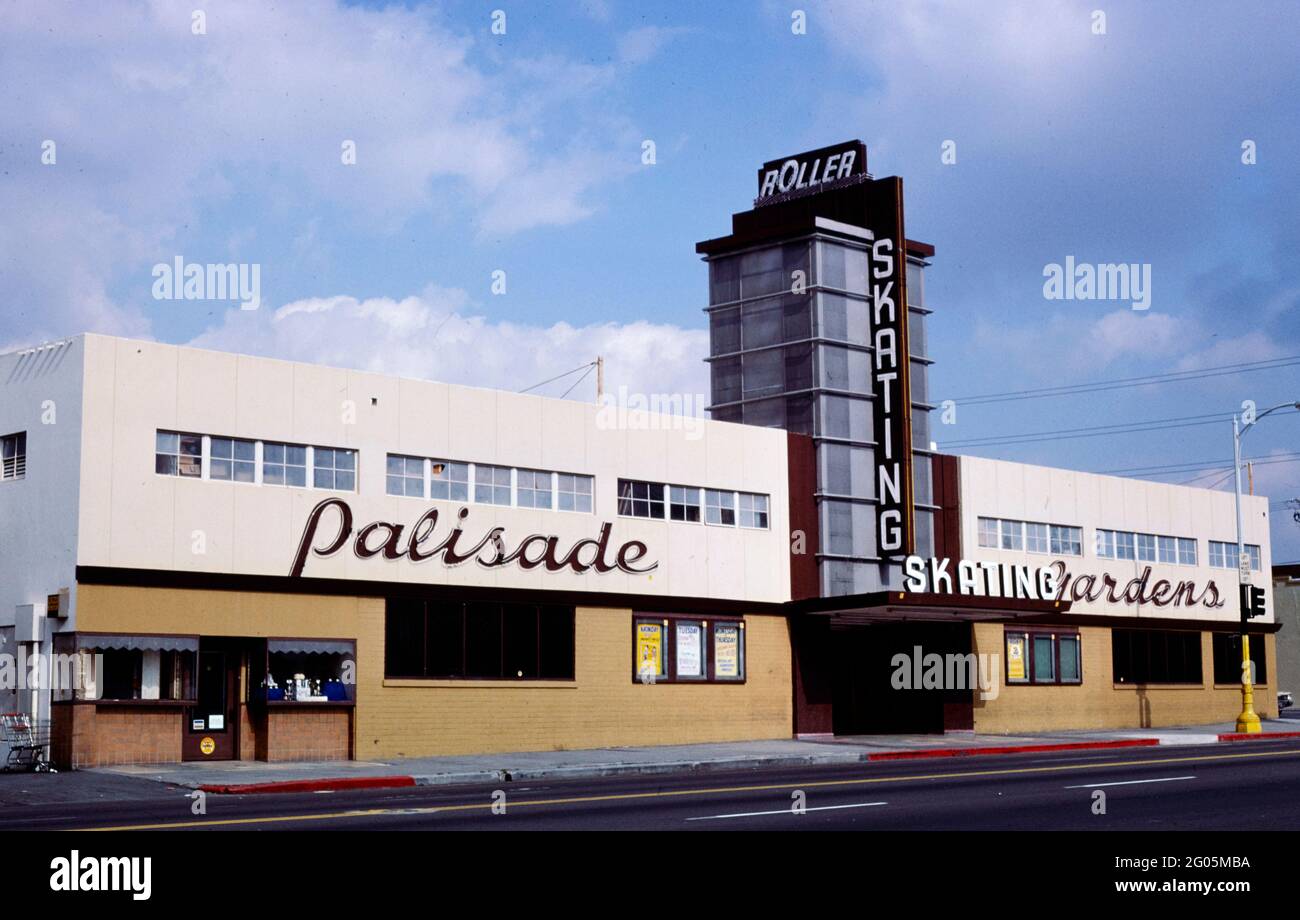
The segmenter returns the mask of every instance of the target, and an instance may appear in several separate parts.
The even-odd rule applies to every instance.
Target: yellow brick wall
[[[778,615],[746,617],[746,684],[644,685],[632,681],[631,609],[578,607],[574,682],[388,681],[384,679],[384,603],[382,599],[241,592],[80,585],[77,598],[78,631],[173,633],[215,636],[356,638],[358,677],[354,748],[356,758],[478,753],[789,738],[792,730],[791,652],[787,621]]]
[[[1076,728],[1081,729],[1141,728],[1235,721],[1241,707],[1240,685],[1220,686],[1213,685],[1212,633],[1201,632],[1203,684],[1196,686],[1130,686],[1113,684],[1110,628],[1082,627],[1080,631],[1083,663],[1083,683],[1071,686],[1006,685],[1004,675],[997,699],[975,701],[975,732],[1003,734]],[[1255,711],[1262,717],[1277,717],[1273,676],[1276,667],[1274,635],[1265,636],[1268,683],[1255,686]],[[998,654],[1000,663],[1005,657],[1003,624],[974,624],[974,652],[981,654]]]
[[[358,714],[355,749],[357,758],[564,749],[759,739],[790,738],[792,729],[791,656],[787,623],[783,617],[751,616],[745,619],[747,683],[740,685],[639,684],[632,681],[632,613],[629,609],[577,608],[575,624],[577,640],[574,681],[538,685],[439,681],[435,686],[409,681],[383,680],[383,601],[363,601],[358,648]]]

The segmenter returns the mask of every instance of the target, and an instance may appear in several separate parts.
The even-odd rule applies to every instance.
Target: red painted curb
[[[1251,741],[1260,740],[1266,740],[1280,738],[1287,738],[1300,737],[1300,731],[1288,731],[1286,732],[1271,732],[1255,734],[1239,733],[1226,733],[1218,735],[1218,741],[1223,742]]]
[[[241,784],[203,784],[198,787],[203,792],[225,794],[285,793],[385,788],[410,787],[417,785],[413,776],[378,776],[374,777],[356,777]]]
[[[997,755],[1042,752],[1156,746],[1160,740],[1151,738],[1104,741],[994,747],[953,748],[895,752],[872,754],[867,757],[867,761],[881,761],[949,757]]]

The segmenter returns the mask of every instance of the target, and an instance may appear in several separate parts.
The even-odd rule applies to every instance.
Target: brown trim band
[[[675,597],[609,592],[499,588],[308,577],[297,577],[179,571],[80,565],[75,569],[78,584],[270,593],[389,598],[445,599],[558,604],[592,607],[670,608],[679,612],[719,613],[730,612],[760,615],[787,615],[788,604],[694,597]]]
[[[1239,618],[1220,620],[1213,619],[1173,618],[1142,616],[1125,617],[1100,614],[1070,613],[1066,612],[1016,624],[1019,627],[1045,626],[1058,626],[1108,627],[1118,629],[1168,629],[1239,633],[1241,628]],[[1282,623],[1252,623],[1247,627],[1250,634],[1274,634],[1282,628]]]

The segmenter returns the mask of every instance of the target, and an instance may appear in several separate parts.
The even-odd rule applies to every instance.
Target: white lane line
[[[689,821],[715,820],[747,817],[791,814],[795,813],[791,807],[780,810],[693,817],[685,819]],[[828,806],[823,806],[803,809],[808,812],[827,810],[834,810],[882,806],[888,804],[885,802],[875,802]]]
[[[1062,787],[1066,789],[1095,788],[1138,784],[1155,783],[1188,780],[1192,780],[1197,777],[1188,775],[1190,776],[1183,776],[1127,781],[1103,783],[1091,783]]]

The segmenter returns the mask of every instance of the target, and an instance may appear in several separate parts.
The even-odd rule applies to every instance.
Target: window
[[[745,528],[764,529],[768,528],[768,496],[748,493],[739,493],[739,518],[740,526]]]
[[[210,445],[209,479],[250,483],[255,482],[256,454],[256,442],[249,440],[235,439],[220,437],[211,437]]]
[[[1063,632],[1038,629],[1005,630],[1006,656],[1006,680],[1008,684],[1037,684],[1052,685],[1081,683],[1081,642],[1078,632]]]
[[[517,482],[517,504],[521,507],[539,508],[548,510],[552,508],[552,486],[553,474],[549,472],[521,469],[516,472]]]
[[[1210,541],[1210,565],[1216,567],[1234,569],[1238,568],[1238,548],[1236,543],[1214,541]],[[1244,546],[1252,571],[1261,571],[1261,549],[1259,545],[1245,544]]]
[[[734,526],[736,522],[735,517],[735,498],[734,493],[715,490],[705,490],[705,521],[709,524],[716,524],[728,526]]]
[[[1156,541],[1156,536],[1149,534],[1137,534],[1137,557],[1140,561],[1153,562],[1157,560]]]
[[[1161,536],[1158,539],[1158,561],[1162,563],[1175,564],[1178,562],[1177,550],[1177,539],[1173,537]]]
[[[306,487],[306,459],[307,453],[306,446],[267,442],[263,444],[263,475],[262,480],[264,484],[281,485],[300,487]]]
[[[670,504],[670,518],[676,521],[699,522],[701,518],[701,508],[700,489],[694,487],[670,486],[669,490]]]
[[[425,494],[424,489],[424,460],[420,458],[389,454],[386,463],[386,492],[390,495],[423,498]]]
[[[1032,553],[1047,553],[1049,548],[1048,525],[1040,523],[1025,522],[1025,549]]]
[[[1109,530],[1097,529],[1095,533],[1095,552],[1098,558],[1114,558],[1115,554],[1115,532]]]
[[[558,473],[557,478],[557,506],[560,511],[576,511],[590,513],[593,509],[593,477],[585,475]]]
[[[724,618],[717,620],[674,614],[646,614],[633,617],[633,682],[648,684],[667,682],[743,682],[745,678],[745,657],[744,624],[742,620]]]
[[[1242,684],[1242,665],[1241,638],[1238,633],[1214,633],[1213,638],[1213,651],[1214,683],[1219,684]],[[1268,683],[1264,636],[1260,634],[1250,633],[1250,658],[1252,666],[1251,682],[1255,684]]]
[[[349,449],[340,449],[316,447],[313,450],[313,486],[317,489],[328,489],[342,491],[356,491],[356,451]]]
[[[474,502],[484,504],[511,505],[511,469],[507,467],[495,466],[477,463],[474,468]]]
[[[157,474],[196,478],[202,476],[202,436],[186,434],[159,430],[156,434],[156,451],[155,470]]]
[[[1179,564],[1188,565],[1197,565],[1197,544],[1194,539],[1186,538],[1178,538],[1178,558]]]
[[[25,477],[26,461],[26,432],[19,432],[0,438],[0,480],[10,480],[19,479]]]
[[[574,608],[570,606],[474,602],[389,599],[386,606],[385,677],[394,678],[492,679],[505,680],[572,680],[574,675]]]
[[[1115,532],[1115,558],[1120,559],[1132,560],[1135,559],[1135,534],[1126,532]]]
[[[1050,553],[1058,555],[1065,555],[1082,556],[1082,528],[1058,525],[1050,525]]]
[[[1114,629],[1112,633],[1113,682],[1139,684],[1183,683],[1202,684],[1201,637],[1199,632],[1190,631]]]
[[[469,501],[469,464],[439,460],[432,460],[431,465],[430,490],[430,498],[457,501]]]
[[[985,548],[998,548],[999,544],[998,527],[998,519],[981,517],[978,520],[978,546]]]
[[[618,483],[619,504],[618,513],[623,516],[663,519],[665,515],[664,502],[664,484],[620,479]]]
[[[269,639],[261,649],[250,651],[248,659],[247,701],[254,704],[275,703],[352,702],[355,698],[355,642],[351,640],[303,639]]]
[[[1000,548],[1007,550],[1023,550],[1023,522],[1002,519],[999,523],[1000,541]]]
[[[196,698],[195,665],[198,640],[181,637],[159,637],[62,633],[54,636],[51,680],[60,700],[192,700]]]

